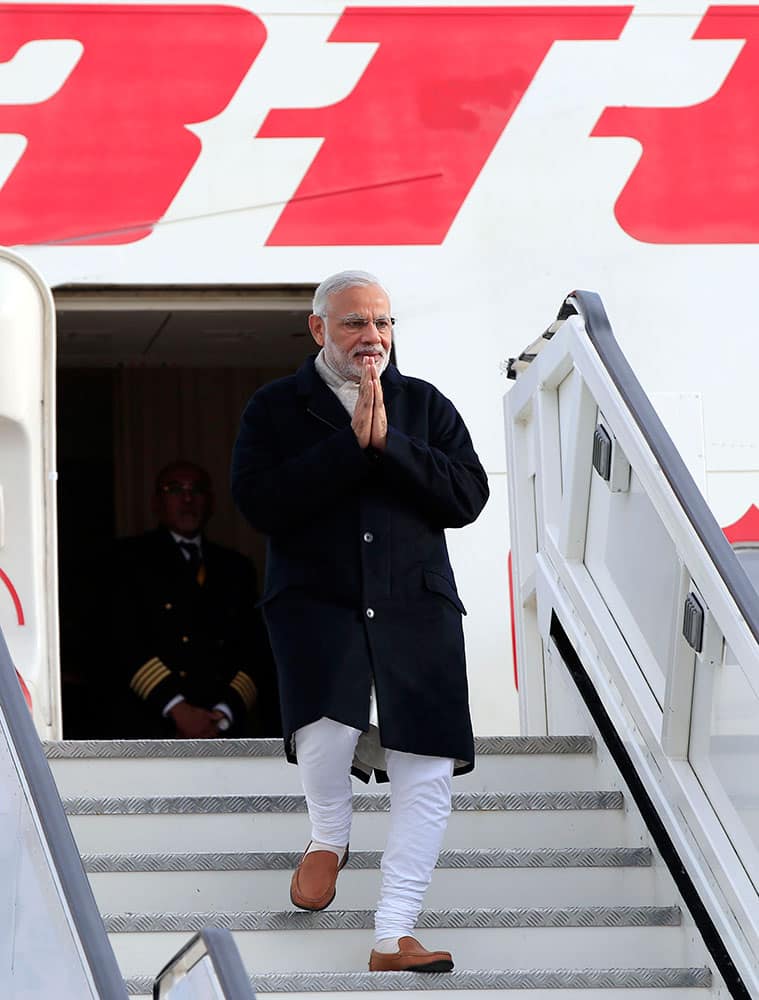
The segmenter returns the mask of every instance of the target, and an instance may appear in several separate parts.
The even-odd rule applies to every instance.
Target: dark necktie
[[[182,552],[186,554],[185,561],[189,571],[200,585],[203,581],[205,576],[203,569],[199,547],[195,544],[188,542],[178,542]],[[203,579],[200,578],[202,573]]]

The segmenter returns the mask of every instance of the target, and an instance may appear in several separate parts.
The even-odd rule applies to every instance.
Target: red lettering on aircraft
[[[74,241],[93,244],[126,243],[141,239],[152,231],[152,225],[165,213],[199,155],[202,143],[184,126],[213,118],[228,104],[264,43],[266,32],[261,20],[245,10],[221,6],[176,6],[24,4],[0,7],[0,62],[11,60],[23,44],[42,39],[75,39],[83,45],[83,55],[61,88],[50,98],[37,104],[0,105],[0,133],[19,133],[27,138],[26,150],[0,191],[0,243],[11,245]]]
[[[759,7],[710,7],[693,37],[697,39],[742,39],[746,41],[720,90],[710,100],[684,108],[615,107],[605,110],[592,134],[607,137],[631,136],[643,145],[642,155],[615,205],[616,218],[625,231],[638,240],[651,243],[759,243],[759,13]]]
[[[723,531],[730,543],[734,545],[741,542],[759,542],[759,509],[752,503],[743,516],[729,526],[724,527]]]
[[[347,8],[330,36],[330,42],[375,42],[379,47],[353,91],[342,101],[327,108],[279,109],[270,112],[257,135],[264,137],[321,137],[325,138],[311,166],[268,239],[267,245],[384,245],[441,243],[496,143],[554,40],[617,39],[630,13],[631,7]]]
[[[0,579],[10,594],[16,612],[18,624],[23,626],[25,622],[23,607],[17,591],[7,574],[2,570],[0,570]]]

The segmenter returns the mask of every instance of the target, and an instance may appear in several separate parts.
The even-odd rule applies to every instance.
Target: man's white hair
[[[323,318],[326,313],[328,299],[330,295],[340,292],[348,288],[376,285],[382,289],[390,300],[389,294],[377,277],[368,272],[359,270],[345,270],[330,276],[323,280],[317,288],[314,294],[312,308],[312,313]]]

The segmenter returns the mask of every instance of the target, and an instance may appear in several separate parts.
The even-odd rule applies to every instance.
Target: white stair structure
[[[54,307],[48,288],[20,258],[2,249],[3,346],[12,362],[0,367],[0,432],[7,482],[29,487],[2,536],[4,581],[13,600],[0,633],[0,809],[6,834],[0,854],[7,918],[0,922],[0,999],[25,996],[64,1000],[149,998],[154,976],[200,928],[214,925],[232,931],[259,996],[299,998],[365,993],[408,1000],[440,991],[467,1000],[478,995],[649,1000],[676,992],[677,998],[759,998],[759,832],[756,779],[759,756],[759,601],[751,584],[619,348],[597,295],[575,291],[562,305],[558,320],[508,368],[518,378],[505,404],[521,737],[479,740],[477,770],[458,781],[447,842],[420,921],[420,938],[455,954],[452,975],[370,974],[366,969],[387,817],[387,788],[358,786],[351,862],[340,878],[336,902],[320,915],[295,911],[288,902],[289,875],[309,836],[296,770],[284,764],[281,743],[270,741],[48,743],[57,791],[37,738],[59,732],[54,409]],[[34,707],[36,732],[19,690],[12,659],[23,665]]]
[[[388,786],[355,784],[355,813],[350,862],[339,878],[337,898],[328,910],[315,915],[292,908],[288,893],[290,875],[308,838],[307,818],[296,769],[285,762],[280,741],[53,742],[45,748],[130,996],[148,999],[154,974],[201,926],[230,928],[259,995],[289,998],[370,992],[379,997],[412,997],[441,990],[456,997],[513,996],[577,998],[588,995],[633,1000],[663,996],[676,989],[678,1000],[726,995],[709,956],[618,775],[593,736],[479,739],[476,771],[454,782],[454,815],[420,923],[420,938],[428,944],[451,949],[457,967],[450,975],[372,974],[365,970],[372,941],[372,911],[379,885],[379,864],[387,823]]]
[[[615,342],[597,295],[578,292],[566,299],[557,322],[508,368],[520,376],[506,400],[514,596],[522,737],[479,739],[476,771],[455,783],[454,815],[419,925],[423,942],[452,950],[456,965],[453,974],[371,974],[366,970],[388,809],[387,787],[356,785],[352,855],[331,908],[319,914],[299,912],[289,904],[288,881],[309,834],[296,770],[285,763],[279,741],[48,743],[46,751],[129,995],[148,1000],[155,973],[203,926],[230,929],[259,996],[283,999],[363,994],[412,1000],[440,991],[464,1000],[478,996],[633,1000],[759,997],[759,829],[755,781],[759,742],[759,603],[753,588]]]

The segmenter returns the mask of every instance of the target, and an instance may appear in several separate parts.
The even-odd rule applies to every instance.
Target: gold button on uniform
[[[165,603],[164,608],[166,610],[172,610],[173,606],[172,603],[167,603],[169,602]]]
[[[184,635],[181,638],[182,643],[188,643],[190,640],[188,636]]]

